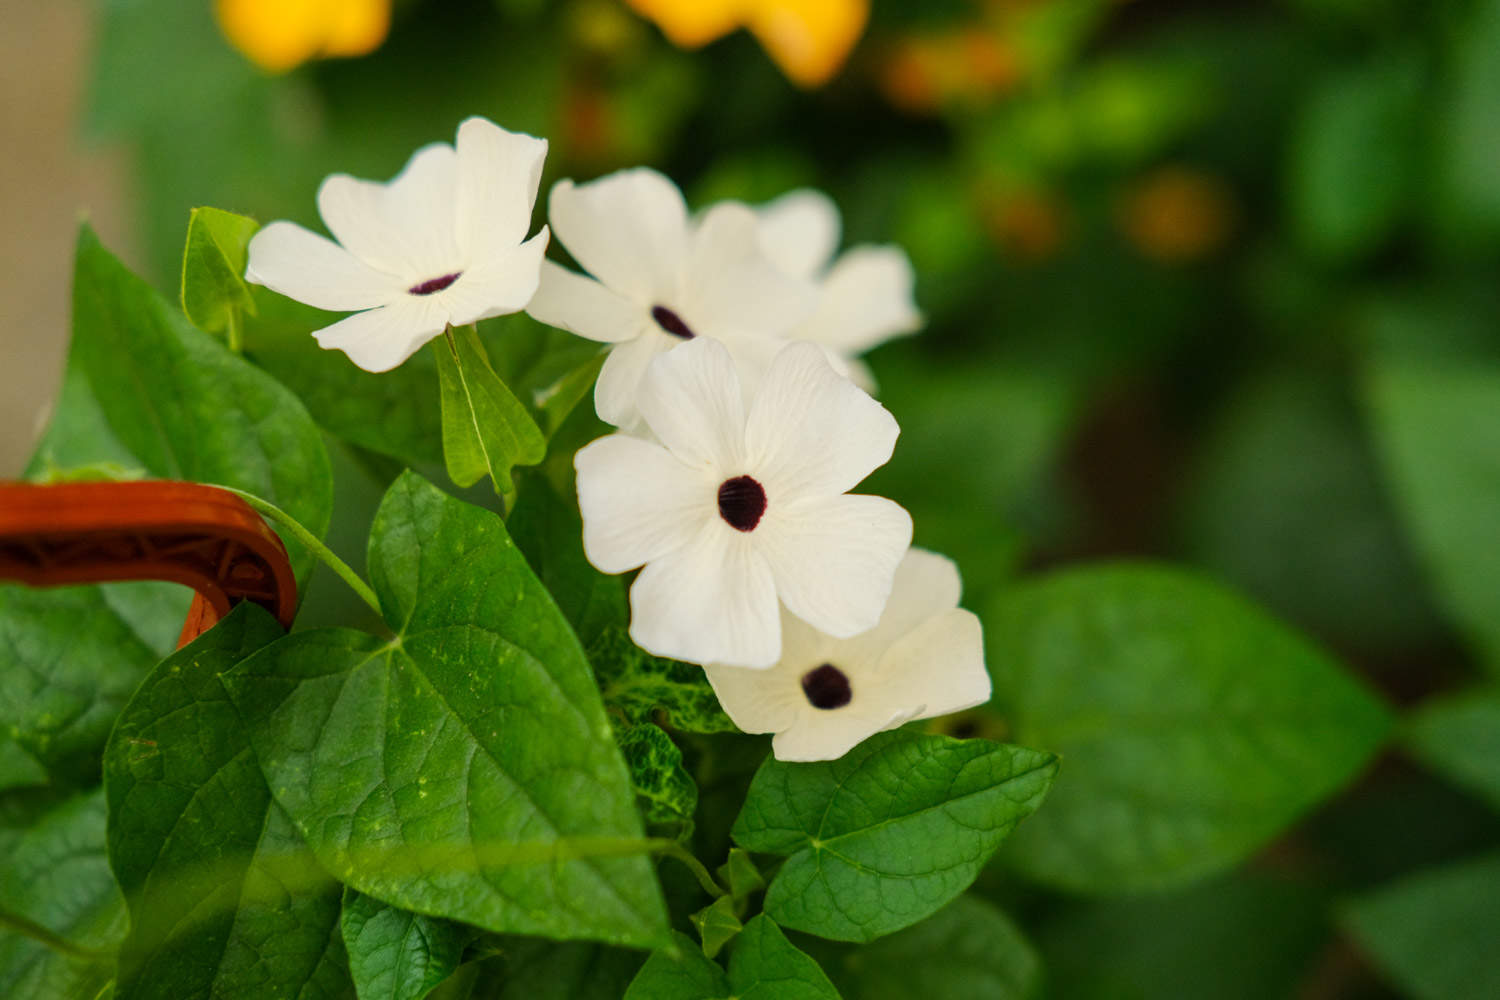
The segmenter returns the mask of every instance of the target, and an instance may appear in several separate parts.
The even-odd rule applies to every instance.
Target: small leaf
[[[1017,824],[1037,809],[1057,772],[1057,760],[1050,754],[983,740],[962,740],[901,729],[872,736],[838,761],[801,765],[768,759],[755,776],[732,834],[746,850],[789,856],[766,891],[765,912],[786,926],[836,940],[869,941],[922,920],[967,889],[989,857]]]
[[[238,350],[239,317],[243,313],[255,313],[255,303],[244,277],[248,257],[247,246],[260,224],[251,218],[210,207],[198,207],[190,214],[181,275],[181,303],[184,314],[199,328],[210,333],[229,333],[230,348]]]
[[[733,898],[723,895],[713,903],[690,916],[690,920],[699,933],[703,954],[712,960],[725,945],[744,929],[736,914]]]
[[[995,907],[969,894],[958,898],[930,918],[870,945],[844,949],[824,962],[834,982],[845,995],[863,1000],[906,1000],[915,996],[936,1000],[1027,1000],[1037,995],[1041,980],[1041,964],[1035,951],[1015,924]]]
[[[622,1000],[729,1000],[733,992],[728,977],[720,966],[706,957],[695,943],[681,933],[673,933],[673,948],[654,952],[631,982]]]
[[[340,891],[314,859],[271,796],[250,749],[248,736],[218,677],[234,663],[283,634],[269,614],[248,601],[199,639],[162,662],[145,680],[120,717],[105,756],[105,779],[110,808],[109,854],[131,914],[131,929],[121,953],[118,1000],[198,996],[231,998],[256,992],[333,997],[352,995],[338,928]]]
[[[433,341],[440,381],[444,456],[450,478],[461,487],[470,487],[488,474],[498,495],[509,496],[516,492],[510,470],[517,465],[536,465],[546,455],[546,439],[529,413],[492,369],[474,327],[468,326],[452,330],[449,336]]]
[[[1489,688],[1425,703],[1408,723],[1404,741],[1412,754],[1442,775],[1483,798],[1500,810],[1500,692]]]
[[[345,890],[341,922],[343,938],[349,957],[350,972],[360,1000],[420,1000],[458,968],[466,944],[472,935],[458,924],[393,907],[352,890]]]
[[[80,364],[114,435],[154,476],[229,485],[260,496],[285,509],[320,538],[327,529],[332,507],[332,480],[328,456],[316,427],[292,392],[200,330],[103,247],[86,225],[79,234],[74,285],[73,347],[70,362]],[[311,556],[293,542],[286,545],[300,580],[312,568]]]
[[[510,539],[499,516],[455,500],[409,471],[390,488],[374,520],[368,564],[393,640],[346,629],[307,630],[293,634],[242,662],[224,677],[270,785],[322,863],[349,886],[393,905],[497,931],[651,946],[663,939],[666,922],[660,890],[647,857],[629,778],[577,639]]]
[[[1489,1000],[1500,995],[1500,961],[1496,960],[1495,931],[1500,925],[1500,854],[1417,874],[1354,901],[1345,912],[1343,922],[1356,941],[1398,986],[1417,1000]]]
[[[12,842],[0,843],[0,907],[48,929],[76,946],[111,952],[125,935],[125,911],[105,854],[105,800],[101,790],[71,799],[49,812]],[[112,961],[91,962],[59,953],[30,938],[4,931],[0,936],[0,996],[8,998],[46,998],[50,1000],[95,1000],[113,975]]]
[[[730,849],[728,859],[717,871],[720,880],[729,887],[731,897],[738,902],[764,888],[766,884],[763,876],[748,853],[742,849],[736,847]]]
[[[729,979],[736,1000],[839,1000],[839,994],[815,961],[790,943],[774,921],[763,913],[749,921],[736,941],[730,958]]]
[[[682,840],[691,838],[698,799],[697,786],[683,765],[681,751],[666,732],[649,722],[628,727],[619,733],[618,742],[628,768],[648,829],[665,828],[662,832]]]
[[[1180,884],[1237,863],[1348,782],[1379,748],[1391,727],[1387,709],[1322,651],[1241,598],[1205,580],[1173,569],[1124,565],[1065,571],[1011,589],[993,605],[984,625],[997,709],[1009,719],[1019,740],[1053,748],[1067,762],[1063,778],[1036,819],[1022,828],[1007,849],[1008,860],[1031,878],[1078,891],[1124,891]]]
[[[588,656],[598,678],[606,705],[634,723],[652,721],[659,711],[665,715],[664,725],[679,731],[701,733],[738,732],[724,713],[701,667],[653,656],[635,645],[624,628],[616,626],[604,630],[589,647]]]
[[[1500,519],[1494,515],[1500,500],[1500,423],[1491,417],[1500,411],[1500,368],[1477,363],[1439,366],[1391,359],[1375,363],[1368,371],[1365,386],[1375,436],[1398,505],[1450,620],[1467,634],[1489,667],[1500,673],[1500,561],[1491,557],[1500,547]]]

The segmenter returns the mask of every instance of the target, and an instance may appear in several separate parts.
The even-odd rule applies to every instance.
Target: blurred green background
[[[6,446],[30,434],[25,405],[52,376],[19,373],[61,362],[73,211],[87,201],[105,236],[174,298],[188,209],[199,204],[317,226],[313,192],[327,172],[388,179],[419,144],[446,139],[470,113],[551,139],[544,186],[645,162],[677,179],[695,207],[726,196],[756,202],[804,184],[827,190],[844,210],[845,242],[898,242],[912,255],[928,328],[869,359],[904,433],[895,460],[869,483],[913,510],[918,542],[958,558],[973,607],[1020,572],[1083,559],[1148,556],[1199,567],[1325,644],[1400,708],[1472,685],[1500,663],[1500,87],[1500,0],[1271,0],[1199,4],[1157,0],[878,0],[846,66],[816,90],[793,85],[747,32],[685,52],[620,0],[397,0],[387,37],[373,53],[267,74],[224,40],[207,0],[118,0],[45,6],[5,0],[5,248],[10,308],[35,303],[3,324],[4,367],[12,383]],[[1500,973],[1458,969],[1457,988],[1419,969],[1452,934],[1498,934],[1495,924],[1382,933],[1380,906],[1346,903],[1399,877],[1500,846],[1500,818],[1459,787],[1393,752],[1361,783],[1231,878],[1146,897],[1070,900],[989,872],[984,890],[1005,903],[1041,948],[1051,997],[1457,997]],[[347,487],[335,547],[359,548],[376,485]],[[982,713],[961,725],[1003,726]]]

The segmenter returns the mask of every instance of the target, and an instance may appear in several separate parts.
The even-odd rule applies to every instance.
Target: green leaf
[[[707,958],[714,959],[725,945],[743,930],[743,926],[735,912],[735,900],[729,896],[721,896],[710,905],[690,915],[690,920],[699,933],[703,953]]]
[[[749,922],[737,939],[731,956],[728,974],[702,954],[684,935],[675,935],[676,954],[669,950],[657,951],[645,964],[625,995],[625,1000],[837,1000],[840,996],[816,962],[791,944],[772,919],[762,914]]]
[[[1420,130],[1422,65],[1414,52],[1387,52],[1366,66],[1336,69],[1315,85],[1307,97],[1292,137],[1289,201],[1295,231],[1307,248],[1325,257],[1342,260],[1368,253],[1389,236],[1406,208],[1412,192]]]
[[[43,483],[65,480],[73,470],[82,469],[117,473],[116,478],[141,478],[144,474],[140,461],[121,444],[110,428],[81,366],[72,358],[67,366],[62,386],[46,431],[26,470],[27,480]]]
[[[666,926],[661,894],[645,850],[629,778],[577,639],[508,536],[500,517],[451,498],[409,471],[390,488],[374,520],[368,564],[393,640],[344,629],[310,630],[293,634],[238,665],[224,680],[250,734],[269,784],[323,864],[353,888],[393,905],[505,932],[650,946],[661,940]]]
[[[520,496],[507,521],[507,528],[534,571],[572,625],[581,642],[589,648],[610,625],[625,626],[629,613],[622,577],[602,574],[589,563],[582,548],[582,526],[575,500],[562,498],[542,476],[528,475],[521,483]]]
[[[314,997],[346,997],[352,994],[338,929],[340,891],[309,852],[271,796],[251,750],[248,736],[218,678],[236,662],[283,634],[267,612],[247,601],[202,637],[164,661],[145,680],[120,717],[106,753],[105,774],[110,810],[109,855],[131,914],[131,930],[120,957],[119,1000],[198,996],[232,998],[258,993]]]
[[[11,739],[0,739],[0,792],[18,788],[24,788],[42,786],[48,784],[48,773],[42,762],[23,746]]]
[[[720,881],[729,887],[731,897],[737,901],[744,900],[750,895],[764,888],[766,884],[764,878],[747,851],[737,847],[730,849],[727,862],[717,870]]]
[[[1017,824],[1037,809],[1057,773],[1057,760],[1051,754],[982,740],[959,740],[904,729],[873,736],[837,761],[799,765],[768,759],[755,776],[732,835],[747,850],[788,856],[767,890],[764,911],[786,926],[836,940],[869,941],[920,921],[966,890],[994,851]]]
[[[626,762],[648,829],[666,828],[663,832],[683,840],[690,838],[693,830],[693,818],[698,802],[697,786],[683,764],[681,751],[665,731],[650,722],[624,728],[618,735],[619,746]]]
[[[1473,691],[1424,703],[1406,725],[1404,744],[1414,756],[1436,771],[1500,809],[1500,691],[1490,689]]]
[[[985,620],[988,662],[995,680],[995,705],[1011,722],[1018,740],[1052,748],[1068,763],[1046,809],[1015,836],[1006,853],[1016,867],[1037,880],[1075,890],[1098,892],[1158,888],[1189,881],[1242,860],[1349,781],[1381,745],[1391,725],[1387,710],[1322,651],[1234,594],[1193,575],[1165,568],[1123,565],[1066,571],[1012,589],[993,604]]]
[[[653,953],[631,982],[622,1000],[728,1000],[733,993],[728,977],[720,966],[706,957],[695,943],[681,933],[673,933],[673,947]]]
[[[653,656],[635,645],[623,627],[616,626],[603,630],[588,649],[588,657],[598,677],[606,705],[633,723],[649,722],[664,713],[664,724],[679,731],[701,733],[738,732],[736,728],[724,713],[700,666]]]
[[[1355,940],[1395,984],[1416,1000],[1488,1000],[1500,994],[1500,959],[1495,950],[1495,929],[1500,926],[1500,854],[1418,874],[1353,901],[1342,921]]]
[[[328,457],[314,424],[291,392],[200,330],[104,248],[86,225],[79,234],[74,290],[74,356],[87,372],[93,392],[116,437],[157,477],[229,484],[280,505],[321,538],[328,526],[332,503],[332,482]],[[300,580],[310,568],[312,559],[299,545],[287,546]]]
[[[1494,178],[1495,151],[1500,142],[1500,65],[1493,56],[1500,44],[1500,0],[1481,0],[1467,7],[1463,25],[1455,24],[1446,34],[1452,46],[1446,54],[1450,76],[1447,94],[1442,95],[1431,112],[1443,126],[1434,130],[1436,153],[1435,205],[1446,230],[1467,242],[1493,243],[1500,230],[1500,186]]]
[[[8,651],[0,671],[0,736],[12,740],[55,775],[72,780],[93,780],[98,774],[98,759],[115,719],[143,677],[174,645],[191,597],[185,588],[172,584],[132,583],[33,590],[17,585],[0,585],[0,647]]]
[[[546,455],[546,439],[529,413],[492,369],[475,329],[468,325],[451,331],[449,335],[433,342],[441,390],[443,450],[449,476],[457,485],[468,488],[488,474],[498,495],[508,496],[516,492],[510,470],[517,465],[536,465]]]
[[[48,812],[31,828],[0,850],[0,907],[30,920],[77,946],[106,952],[114,950],[125,933],[125,912],[105,855],[105,800],[100,790],[73,799]],[[114,973],[109,959],[94,962],[65,955],[31,939],[0,928],[0,997],[57,1000],[95,1000]]]
[[[520,312],[484,321],[477,325],[495,372],[534,412],[538,423],[547,438],[553,437],[575,408],[589,393],[608,352],[598,344],[545,325]]]
[[[928,919],[871,945],[841,949],[823,961],[832,980],[843,994],[862,1000],[906,1000],[915,996],[933,1000],[1027,1000],[1037,995],[1041,980],[1041,965],[1035,951],[1016,925],[994,906],[969,894],[958,898]]]
[[[183,312],[198,328],[211,333],[227,333],[229,347],[239,350],[240,314],[255,312],[255,303],[245,278],[249,241],[259,227],[255,219],[209,207],[192,209],[189,221],[183,261],[180,293]]]
[[[1443,366],[1388,360],[1371,365],[1365,382],[1367,401],[1378,447],[1398,505],[1450,620],[1467,634],[1488,666],[1500,672],[1500,561],[1490,556],[1500,549],[1500,519],[1494,515],[1500,500],[1500,423],[1491,417],[1500,410],[1500,368],[1479,364]]]
[[[393,907],[352,890],[345,891],[342,916],[343,939],[348,953],[350,970],[359,1000],[419,1000],[456,970],[471,934],[458,924]]]

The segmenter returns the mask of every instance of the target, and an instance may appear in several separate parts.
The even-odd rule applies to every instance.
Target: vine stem
[[[377,595],[365,581],[318,538],[291,515],[269,502],[248,492],[220,484],[211,485],[236,495],[262,515],[286,529],[300,543],[307,548],[336,574],[379,616],[382,612]]]
[[[17,914],[0,909],[0,928],[10,930],[37,941],[50,949],[74,958],[91,962],[107,960],[110,953],[81,946],[69,941],[45,927]]]
[[[716,898],[728,895],[728,891],[721,886],[697,857],[683,847],[678,841],[661,838],[657,838],[650,841],[655,852],[674,858],[683,864],[691,871],[705,891]]]

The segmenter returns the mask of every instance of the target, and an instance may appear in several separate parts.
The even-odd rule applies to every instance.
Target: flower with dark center
[[[717,494],[718,511],[722,519],[737,530],[743,532],[753,531],[766,511],[767,502],[764,489],[753,477],[741,475],[724,481],[719,487]]]
[[[821,710],[833,710],[849,704],[852,699],[852,691],[849,679],[843,672],[830,663],[825,663],[803,675],[801,685],[808,702],[814,707]]]
[[[585,274],[551,262],[543,263],[538,290],[526,309],[538,321],[611,346],[595,385],[594,400],[599,418],[619,428],[634,429],[641,423],[642,381],[654,357],[697,340],[714,340],[724,345],[739,365],[755,376],[763,374],[791,330],[810,317],[818,302],[813,283],[777,269],[763,252],[756,215],[747,205],[725,203],[693,216],[675,183],[655,170],[635,167],[580,184],[564,179],[550,193],[549,218],[557,237]]]
[[[985,702],[990,697],[990,679],[985,667],[981,626],[975,614],[958,607],[961,587],[957,568],[950,559],[914,548],[906,553],[895,573],[888,602],[876,627],[852,637],[836,638],[782,611],[783,650],[779,662],[764,670],[709,663],[704,670],[726,714],[746,733],[773,733],[773,754],[786,762],[838,759],[870,735],[913,721],[957,712]]]
[[[335,173],[324,180],[317,195],[319,213],[337,243],[288,221],[271,222],[249,241],[246,279],[320,309],[354,314],[312,333],[321,347],[344,351],[357,366],[376,373],[394,368],[447,329],[522,310],[535,293],[549,233],[546,227],[529,240],[527,236],[547,142],[507,130],[476,116],[460,124],[454,145],[435,143],[418,150],[394,179],[384,184]]]
[[[686,661],[766,668],[782,656],[780,606],[829,635],[852,636],[875,626],[884,607],[892,576],[911,540],[911,518],[892,500],[848,492],[890,457],[899,429],[888,411],[831,367],[822,349],[806,343],[787,346],[774,358],[747,407],[735,359],[719,340],[699,336],[655,357],[641,383],[640,412],[652,439],[622,433],[601,438],[578,451],[575,460],[585,555],[603,573],[620,573],[642,567],[630,589],[631,638],[650,653]]]

